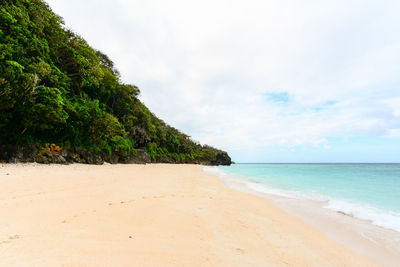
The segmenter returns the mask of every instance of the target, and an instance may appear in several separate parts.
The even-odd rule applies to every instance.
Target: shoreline
[[[311,226],[327,235],[331,239],[349,248],[363,256],[386,266],[397,266],[400,261],[400,233],[396,231],[373,224],[369,221],[360,219],[346,213],[329,209],[324,207],[325,203],[321,201],[306,199],[302,199],[279,195],[271,193],[260,192],[247,186],[245,180],[227,175],[223,176],[213,173],[216,176],[223,181],[226,186],[239,191],[255,195],[270,200],[276,206],[282,210],[300,219]]]
[[[67,165],[3,164],[0,168],[0,260],[1,266],[52,266],[56,265],[71,266],[129,266],[133,264],[143,266],[266,266],[380,266],[374,262],[333,240],[322,232],[275,206],[272,201],[226,187],[218,177],[202,172],[203,166],[159,164],[141,165],[114,165],[106,164],[98,166],[77,164]]]

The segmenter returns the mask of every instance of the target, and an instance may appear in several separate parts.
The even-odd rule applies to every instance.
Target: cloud
[[[121,72],[123,81],[138,85],[142,90],[141,98],[156,115],[200,141],[231,151],[240,151],[272,147],[277,145],[291,149],[301,146],[309,146],[324,150],[331,148],[328,139],[333,138],[345,138],[349,136],[396,137],[399,128],[400,69],[400,18],[396,12],[400,7],[400,1],[386,1],[382,2],[350,0],[326,1],[291,1],[287,0],[259,1],[254,0],[244,1],[196,1],[160,0],[138,1],[118,0],[114,1],[98,0],[77,1],[49,0],[49,4],[66,20],[66,24],[79,33],[95,47],[110,55]]]

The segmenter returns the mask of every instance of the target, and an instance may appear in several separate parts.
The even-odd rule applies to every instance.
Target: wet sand
[[[324,233],[333,240],[355,251],[361,255],[385,266],[392,267],[398,267],[400,262],[400,233],[393,230],[384,228],[373,224],[369,221],[359,219],[347,214],[324,208],[327,202],[295,198],[256,191],[248,187],[246,181],[226,176],[220,176],[225,185],[236,190],[252,194],[268,199],[276,206],[290,214],[299,218],[308,224]]]

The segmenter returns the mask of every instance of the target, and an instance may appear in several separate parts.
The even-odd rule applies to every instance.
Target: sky
[[[400,1],[337,0],[333,1],[293,0],[202,0],[145,0],[47,0],[55,12],[64,18],[66,26],[85,38],[91,46],[107,54],[119,69],[123,82],[137,85],[141,90],[140,98],[152,112],[169,124],[188,134],[195,140],[227,151],[235,162],[400,162],[400,15]]]

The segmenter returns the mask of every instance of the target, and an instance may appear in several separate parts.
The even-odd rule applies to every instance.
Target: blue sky
[[[137,85],[142,89],[141,99],[157,116],[201,142],[227,150],[236,162],[399,162],[400,140],[400,33],[400,1],[310,1],[294,1],[285,0],[263,1],[250,0],[244,1],[227,0],[181,1],[85,0],[49,0],[50,7],[65,19],[66,24],[85,38],[93,46],[109,55],[121,73],[123,81]]]

